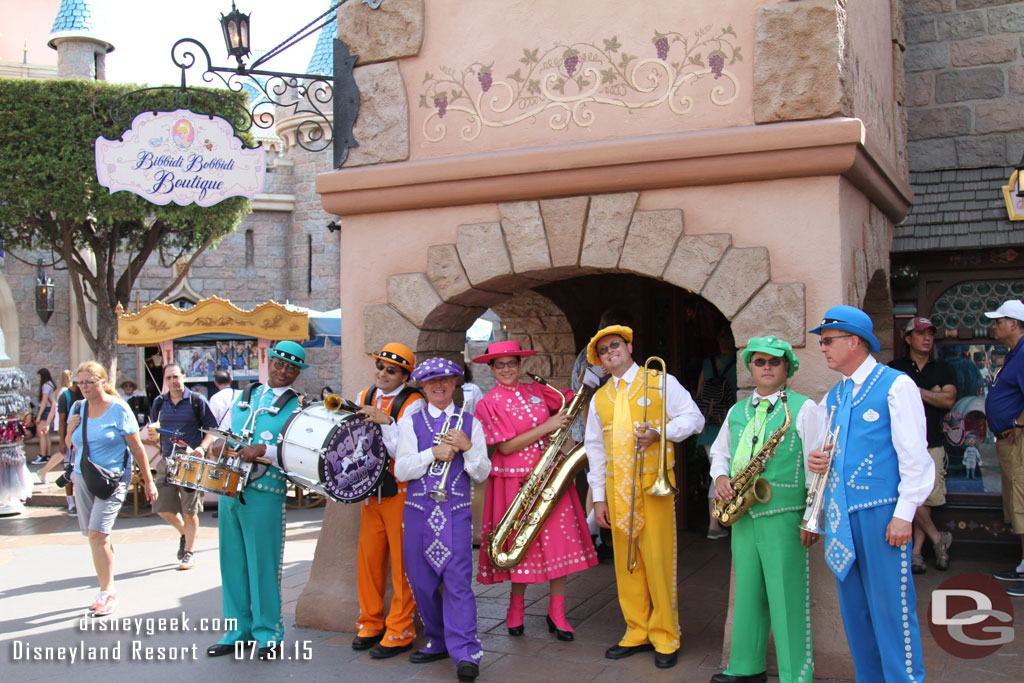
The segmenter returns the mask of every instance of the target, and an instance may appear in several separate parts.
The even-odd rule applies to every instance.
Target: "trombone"
[[[644,377],[643,404],[644,408],[642,422],[647,423],[648,392],[651,387],[648,372],[654,364],[660,365],[660,372],[655,370],[659,390],[661,391],[661,412],[659,450],[660,455],[658,471],[655,481],[643,491],[649,496],[675,496],[679,490],[671,484],[668,475],[668,461],[666,431],[667,424],[666,405],[667,401],[666,366],[663,358],[652,356],[645,361],[643,368]],[[637,565],[639,554],[638,541],[634,542],[634,530],[637,469],[644,456],[643,450],[640,446],[640,439],[636,436],[634,453],[627,558],[627,568],[631,574]]]
[[[822,514],[824,510],[824,497],[826,485],[834,457],[834,452],[830,448],[828,469],[823,473],[815,473],[808,491],[803,521],[798,527],[802,530],[817,534],[823,534]],[[841,424],[837,424],[833,431],[832,424],[837,408],[833,405],[830,411],[822,446],[822,450],[830,447],[834,448],[837,441]]]

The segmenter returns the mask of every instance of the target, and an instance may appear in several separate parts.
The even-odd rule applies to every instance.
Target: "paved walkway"
[[[186,677],[256,682],[293,678],[314,681],[358,681],[455,680],[450,660],[424,665],[409,664],[405,655],[379,662],[350,649],[352,634],[294,628],[294,604],[307,579],[324,509],[289,510],[283,584],[288,662],[232,661],[231,657],[209,659],[203,649],[219,638],[220,597],[216,521],[208,510],[202,514],[196,569],[184,573],[176,570],[177,533],[154,516],[119,519],[113,534],[120,605],[115,619],[89,620],[85,608],[97,592],[86,539],[78,532],[77,520],[55,507],[30,507],[24,515],[0,520],[0,681],[172,681],[179,683]],[[728,597],[729,542],[711,542],[691,532],[681,537],[679,563],[683,647],[677,668],[658,671],[647,654],[616,662],[603,659],[603,651],[621,636],[622,625],[610,563],[570,577],[567,588],[568,616],[576,628],[576,642],[562,643],[547,633],[544,617],[548,598],[544,586],[529,588],[525,638],[508,637],[503,623],[508,586],[477,586],[480,636],[485,648],[480,681],[708,681],[719,669],[721,641]],[[924,633],[928,681],[1020,681],[1024,675],[1024,617],[1019,616],[1015,642],[981,660],[960,660],[946,654]],[[56,651],[38,650],[40,661],[24,661],[25,648],[110,648],[120,643],[117,661],[54,661]],[[919,595],[925,596],[947,575],[931,571],[918,580]],[[954,545],[956,571],[985,571],[992,564],[960,560]],[[141,631],[97,631],[102,626],[124,625],[125,618],[140,619]],[[918,606],[927,610],[926,596]]]

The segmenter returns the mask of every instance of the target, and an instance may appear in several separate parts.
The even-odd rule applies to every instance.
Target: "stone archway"
[[[773,283],[767,247],[735,247],[730,234],[685,234],[683,210],[637,210],[638,192],[497,204],[501,221],[458,226],[456,243],[430,246],[426,272],[395,274],[387,278],[387,303],[365,306],[365,351],[372,352],[387,341],[398,340],[417,350],[418,357],[434,355],[460,358],[464,344],[462,332],[485,310],[509,299],[512,294],[546,283],[592,273],[627,272],[660,280],[700,295],[716,307],[729,321],[736,340],[771,333],[800,347],[805,345],[805,295],[803,282]]]

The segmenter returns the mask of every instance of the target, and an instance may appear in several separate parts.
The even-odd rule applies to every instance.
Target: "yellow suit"
[[[635,440],[621,432],[615,433],[614,420],[619,391],[624,391],[632,425],[644,421],[644,379],[642,369],[630,384],[612,378],[596,391],[594,408],[602,426],[607,466],[606,492],[611,522],[616,576],[620,604],[628,629],[619,645],[636,646],[650,642],[658,652],[667,654],[677,651],[680,645],[676,567],[677,550],[675,496],[648,496],[643,490],[655,481],[660,460],[659,445],[657,440],[643,453],[637,476],[633,523],[639,558],[632,574],[627,567],[630,507]],[[647,421],[660,432],[666,428],[660,424],[662,401],[658,380],[652,370],[647,395]],[[669,477],[674,485],[674,458],[672,442],[667,442]]]

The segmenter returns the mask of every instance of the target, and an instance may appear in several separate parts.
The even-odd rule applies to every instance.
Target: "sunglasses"
[[[819,346],[824,347],[830,347],[836,339],[848,338],[856,335],[850,334],[846,334],[844,335],[837,335],[829,337],[823,337],[819,339]]]
[[[766,364],[772,367],[778,367],[782,362],[784,360],[780,357],[773,357],[769,359],[761,358],[754,359],[752,362],[756,367],[764,367]]]
[[[285,361],[278,359],[273,359],[270,365],[275,369],[280,371],[282,370],[290,374],[298,374],[300,370],[299,367]]]
[[[375,366],[378,371],[384,371],[390,375],[395,375],[399,373],[400,369],[393,365],[386,364],[378,360],[375,365]]]
[[[607,354],[610,350],[614,350],[619,348],[622,346],[623,342],[619,340],[611,341],[607,346],[601,346],[597,348],[597,352],[599,356],[603,356]]]
[[[507,368],[514,368],[520,366],[520,360],[517,358],[512,360],[506,361],[492,361],[491,365],[497,370],[501,370]]]

